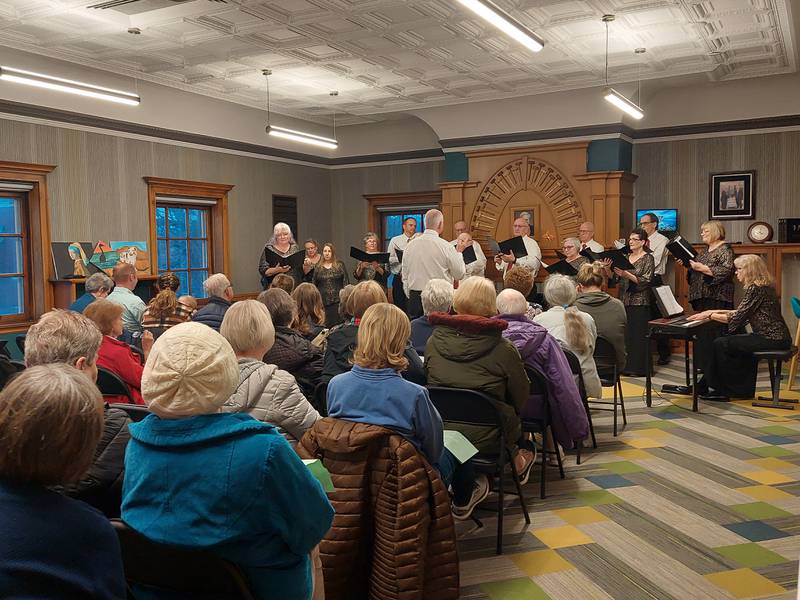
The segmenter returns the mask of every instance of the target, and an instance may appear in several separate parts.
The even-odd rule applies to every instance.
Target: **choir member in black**
[[[374,280],[386,291],[389,269],[388,263],[367,262],[359,261],[353,273],[354,277],[357,282],[368,280]],[[378,236],[374,232],[369,232],[363,237],[364,250],[368,253],[380,253]]]
[[[313,271],[312,283],[317,286],[322,297],[325,314],[325,325],[329,328],[334,326],[343,321],[339,311],[340,291],[350,283],[347,270],[343,262],[337,259],[334,245],[329,242],[323,245],[322,258]]]
[[[688,273],[689,283],[689,301],[695,313],[711,310],[729,310],[733,308],[734,286],[733,280],[734,268],[734,255],[732,249],[725,241],[726,232],[724,227],[718,220],[702,223],[700,231],[702,242],[707,245],[707,250],[699,254],[695,260],[690,261]],[[701,361],[699,366],[705,370],[705,360],[711,353],[714,339],[728,333],[725,324],[715,322],[713,326],[706,326],[697,333],[697,355]]]
[[[292,276],[296,285],[302,282],[303,274],[302,269],[292,269],[290,265],[280,266],[272,266],[268,260],[266,250],[268,249],[283,257],[289,256],[300,250],[299,246],[295,241],[290,228],[286,223],[280,222],[275,224],[272,236],[265,246],[265,250],[262,252],[259,263],[259,272],[261,276],[262,288],[267,289],[271,283],[274,276],[280,273],[285,273]]]
[[[313,279],[313,270],[321,260],[321,256],[317,242],[313,239],[309,239],[304,242],[305,252],[305,256],[302,269],[303,269],[303,275],[302,282],[311,283]],[[298,286],[300,282],[296,282]]]
[[[631,251],[627,258],[635,269],[627,271],[615,267],[614,272],[623,282],[622,300],[625,307],[627,318],[627,326],[625,338],[627,353],[626,373],[635,376],[645,376],[650,354],[648,344],[648,322],[651,318],[651,304],[652,300],[651,285],[654,276],[655,264],[652,254],[646,251],[648,235],[642,228],[634,228],[631,233],[628,240]]]
[[[789,349],[791,343],[789,330],[781,314],[780,301],[773,286],[773,280],[764,261],[756,255],[741,255],[734,260],[736,278],[744,287],[745,295],[735,310],[707,310],[691,316],[692,320],[710,319],[727,324],[729,335],[716,338],[713,343],[711,354],[707,361],[703,380],[697,384],[703,400],[727,401],[731,398],[749,398],[754,397],[758,364],[751,353],[756,351]],[[749,323],[753,333],[746,333],[744,328]]]
[[[570,237],[565,239],[562,245],[562,250],[565,257],[564,260],[570,265],[577,270],[580,270],[581,266],[590,262],[587,258],[579,254],[581,250],[581,243],[579,239],[574,237]]]

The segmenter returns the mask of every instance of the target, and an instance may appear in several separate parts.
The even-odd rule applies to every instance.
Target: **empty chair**
[[[97,385],[104,397],[125,397],[130,404],[134,404],[134,400],[127,385],[117,374],[98,366]]]
[[[611,403],[595,400],[587,401],[593,409],[613,412],[613,435],[617,437],[618,427],[618,408],[620,406],[624,425],[627,424],[620,374],[617,367],[616,350],[611,342],[602,336],[597,336],[594,354],[594,358],[600,380],[603,387],[614,387],[614,395],[612,409],[606,406]],[[603,406],[598,409],[598,405]]]

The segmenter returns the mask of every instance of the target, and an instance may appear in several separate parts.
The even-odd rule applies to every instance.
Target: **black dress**
[[[335,265],[330,268],[323,267],[322,262],[318,263],[312,272],[312,283],[317,286],[322,297],[326,318],[326,327],[332,327],[341,322],[341,318],[339,314],[339,294],[340,290],[350,283],[348,273],[345,266],[341,261],[337,261]]]
[[[651,318],[651,282],[654,276],[655,266],[652,254],[646,253],[634,263],[633,274],[638,278],[638,284],[627,279],[623,280],[624,285],[622,300],[626,310],[627,324],[625,339],[627,359],[625,372],[635,376],[645,376],[647,367],[647,362],[650,357],[647,334],[648,330],[648,323]]]
[[[789,330],[781,314],[780,301],[772,286],[763,286],[751,285],[747,289],[744,297],[728,322],[729,335],[714,340],[711,353],[707,361],[705,380],[715,394],[737,398],[749,398],[754,397],[757,373],[757,362],[752,355],[754,351],[788,349],[791,342]],[[749,323],[752,329],[752,334],[743,333],[745,326]]]

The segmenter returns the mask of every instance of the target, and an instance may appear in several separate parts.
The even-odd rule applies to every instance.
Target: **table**
[[[685,350],[686,380],[687,386],[691,385],[692,393],[692,412],[698,412],[697,367],[696,344],[692,344],[691,372],[692,376],[690,383],[689,378],[690,369],[689,364],[689,342],[695,342],[698,334],[712,324],[711,320],[694,321],[680,324],[673,324],[674,318],[652,320],[648,322],[647,344],[649,357],[647,362],[646,379],[646,405],[651,408],[652,402],[652,347],[649,340],[654,336],[658,336],[685,340]]]

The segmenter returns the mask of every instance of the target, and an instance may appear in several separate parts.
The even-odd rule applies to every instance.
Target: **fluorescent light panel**
[[[140,105],[140,97],[136,94],[72,80],[51,76],[6,66],[0,66],[0,79],[41,88],[53,90],[135,106]]]
[[[311,144],[330,149],[338,149],[338,144],[337,140],[300,131],[272,125],[268,125],[266,129],[269,135],[303,143]]]
[[[621,94],[612,88],[606,88],[604,91],[604,97],[606,100],[632,117],[638,120],[642,119],[644,115],[642,108],[637,105]]]
[[[489,0],[457,0],[463,5],[500,30],[529,49],[534,52],[538,52],[542,50],[544,46],[544,41],[511,16]]]

